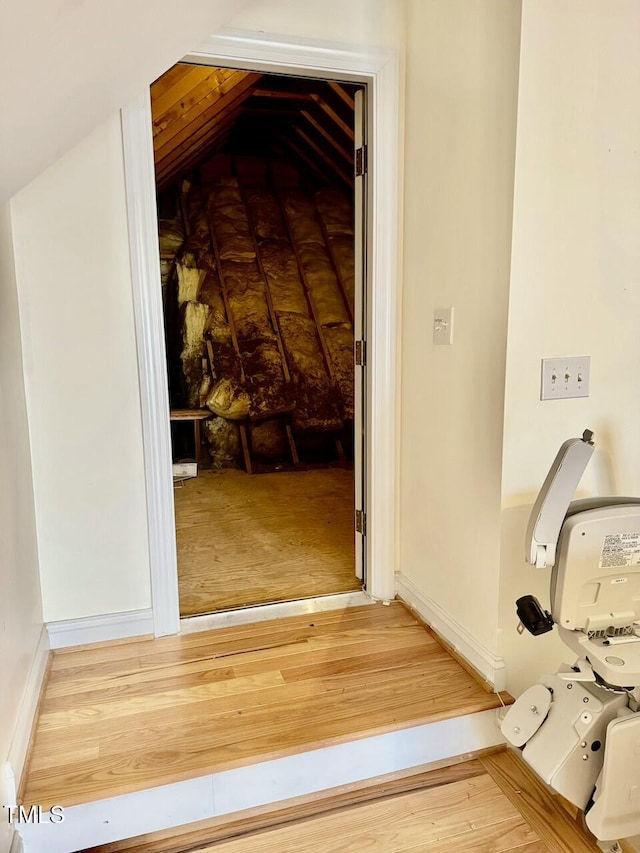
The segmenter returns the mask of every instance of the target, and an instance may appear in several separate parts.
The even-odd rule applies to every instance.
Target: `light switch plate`
[[[542,360],[541,385],[541,400],[563,399],[572,398],[588,397],[590,386],[590,356],[582,356],[580,357],[570,357],[548,358]]]
[[[453,322],[454,310],[452,306],[445,308],[438,308],[434,310],[433,325],[433,343],[440,345],[451,345],[453,342]]]

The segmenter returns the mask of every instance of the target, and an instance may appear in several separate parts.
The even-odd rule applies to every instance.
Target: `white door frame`
[[[366,433],[367,439],[365,505],[367,515],[366,564],[368,593],[375,598],[389,601],[395,594],[397,467],[396,424],[397,405],[399,286],[399,224],[400,62],[395,50],[354,48],[340,44],[265,37],[259,33],[229,32],[208,38],[202,46],[183,59],[201,64],[314,77],[330,77],[367,84],[369,114],[367,268],[367,392]],[[152,601],[156,637],[180,632],[168,395],[158,241],[150,97],[148,89],[122,111],[123,144],[141,404],[146,485]]]

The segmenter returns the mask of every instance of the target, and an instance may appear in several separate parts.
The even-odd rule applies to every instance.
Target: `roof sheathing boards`
[[[353,183],[353,148],[354,86],[338,82],[277,75],[267,75],[245,70],[215,68],[179,63],[164,74],[151,86],[154,148],[157,181],[160,191],[218,152],[228,150],[238,154],[286,158],[296,163],[317,186],[336,183],[350,189]]]

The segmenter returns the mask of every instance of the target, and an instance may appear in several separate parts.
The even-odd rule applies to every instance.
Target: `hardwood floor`
[[[249,475],[238,470],[204,471],[175,491],[175,499],[180,609],[182,617],[269,602],[284,601],[355,590],[362,586],[354,575],[354,472],[344,467]]]
[[[501,751],[463,763],[380,783],[368,789],[335,793],[319,803],[283,804],[262,813],[240,814],[205,822],[197,826],[111,844],[84,853],[206,853],[358,853],[365,850],[369,853],[449,853],[453,850],[479,853],[598,853],[596,843],[512,752]]]
[[[484,689],[398,601],[388,606],[379,604],[181,636],[142,640],[54,652],[40,710],[22,796],[24,803],[56,802],[66,806],[109,797],[346,741],[498,707],[500,698]]]

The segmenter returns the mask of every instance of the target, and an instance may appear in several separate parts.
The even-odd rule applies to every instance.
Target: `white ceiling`
[[[250,0],[31,0],[4,0],[0,21],[0,203],[7,200],[114,112],[128,102],[178,60],[245,7]]]

